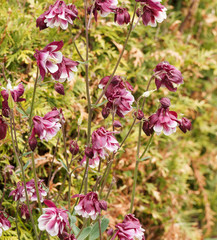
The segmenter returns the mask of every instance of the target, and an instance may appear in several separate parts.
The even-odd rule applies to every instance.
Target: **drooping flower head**
[[[78,71],[77,67],[79,64],[78,62],[71,60],[63,56],[62,62],[58,64],[58,70],[54,73],[52,73],[52,77],[60,82],[64,82],[66,80],[70,81],[74,79],[74,73]]]
[[[104,158],[110,154],[108,153],[112,153],[117,151],[119,147],[119,144],[115,137],[114,138],[113,132],[111,132],[107,130],[103,127],[101,127],[92,133],[92,146],[94,153],[94,158],[96,158],[98,156],[104,159],[106,159]]]
[[[8,217],[6,218],[3,212],[0,212],[0,237],[2,236],[2,232],[5,231],[6,231],[11,227],[11,223],[9,222]]]
[[[127,24],[130,22],[130,15],[126,8],[118,7],[120,8],[117,8],[114,10],[115,14],[114,18],[114,22],[116,22],[120,25]]]
[[[183,78],[181,72],[176,68],[172,65],[165,61],[158,64],[154,70],[154,71],[156,75],[155,82],[157,89],[158,89],[162,86],[166,87],[169,91],[175,92],[177,90],[177,86],[178,86],[181,84],[183,84]]]
[[[59,70],[59,66],[58,64],[62,62],[63,57],[61,52],[59,51],[63,46],[63,41],[54,41],[46,46],[43,50],[38,51],[38,49],[35,54],[36,55],[34,55],[37,61],[37,64],[39,68],[41,77],[42,77],[42,81],[44,78],[46,73],[48,73],[48,72],[52,74],[58,71]]]
[[[129,215],[126,215],[122,223],[116,224],[116,226],[115,226],[117,231],[112,239],[112,240],[115,239],[116,235],[120,240],[145,240],[144,233],[145,230],[142,227],[138,219],[132,214],[127,214]]]
[[[22,202],[26,201],[26,197],[25,193],[24,184],[23,182],[18,182],[17,184],[17,188],[14,190],[10,192],[9,196],[13,196],[14,201],[18,201],[18,200]],[[34,179],[33,179],[26,183],[27,192],[28,196],[31,201],[37,201],[37,195],[35,187],[35,183]],[[44,197],[48,194],[47,193],[44,189],[43,190],[42,183],[44,181],[40,180],[38,182],[38,187],[40,199],[41,203],[42,202],[44,201]]]
[[[29,219],[30,218],[30,214],[28,208],[26,204],[22,204],[20,208],[21,213],[21,217],[24,219]]]
[[[118,0],[96,0],[95,5],[93,11],[94,17],[96,22],[98,17],[98,11],[100,15],[100,16],[104,17],[108,16],[109,13],[113,12],[114,9],[116,9],[118,2]],[[89,13],[92,7],[91,5],[88,9]]]
[[[7,101],[9,97],[9,95],[10,93],[12,97],[14,101],[15,102],[19,102],[27,100],[25,98],[21,98],[21,97],[24,93],[24,87],[22,83],[21,82],[18,86],[12,87],[11,82],[12,81],[8,80],[7,87],[5,88],[3,87],[1,92],[2,98],[3,96],[4,101]]]
[[[32,133],[29,139],[30,148],[32,141],[35,146],[35,142],[34,142],[36,139],[35,136],[36,135],[42,140],[48,141],[54,137],[60,129],[62,125],[60,124],[63,123],[65,121],[63,116],[62,114],[62,110],[53,109],[53,110],[47,113],[44,117],[36,116],[33,119],[33,128]],[[36,145],[37,145],[37,141],[36,141]]]
[[[180,121],[180,123],[179,128],[185,133],[188,131],[190,131],[192,127],[191,121],[185,117],[183,117]]]
[[[0,140],[2,140],[6,137],[8,125],[7,124],[4,120],[2,116],[0,116]]]
[[[142,20],[144,25],[149,25],[153,27],[155,27],[157,26],[157,22],[160,23],[167,18],[166,11],[167,10],[164,6],[160,4],[161,0],[136,0],[136,1],[141,3],[141,7],[143,8],[137,10],[137,16],[140,16],[141,14]]]
[[[80,198],[78,205],[75,208],[75,212],[85,218],[89,218],[90,217],[94,221],[101,212],[101,210],[105,210],[107,209],[107,205],[106,201],[102,200],[98,200],[98,196],[96,192],[90,192],[85,195],[81,194],[74,195],[73,198],[77,198],[76,197]]]
[[[38,220],[38,226],[41,231],[47,230],[46,231],[52,236],[56,236],[60,234],[62,234],[65,229],[66,225],[69,226],[68,217],[67,211],[56,207],[56,205],[52,202],[48,200],[45,200],[44,203],[49,207],[47,208],[43,208],[43,210],[44,214],[41,215]]]
[[[94,158],[94,156],[91,158],[89,158],[89,167],[94,169],[97,168],[98,168],[100,160],[99,156],[95,156]],[[85,154],[83,158],[80,162],[80,164],[85,167],[86,165],[86,156]]]
[[[78,12],[75,6],[71,4],[66,5],[64,1],[58,0],[57,0],[55,4],[50,6],[48,11],[44,12],[36,21],[36,26],[39,27],[40,30],[42,30],[48,27],[52,28],[56,27],[60,27],[59,26],[64,30],[68,28],[68,24],[73,24],[73,22],[77,17],[78,19]]]
[[[114,76],[105,93],[105,97],[107,98],[108,102],[103,110],[107,113],[114,111],[119,117],[123,117],[132,110],[132,105],[134,101],[134,98],[131,92],[133,88],[128,82],[124,82],[122,78],[119,76]],[[99,84],[99,88],[104,89],[110,78],[110,76],[106,76],[101,80]],[[107,116],[109,115],[104,115]]]

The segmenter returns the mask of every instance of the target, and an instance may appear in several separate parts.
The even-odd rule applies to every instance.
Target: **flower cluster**
[[[134,98],[130,91],[133,91],[133,87],[127,82],[124,82],[122,78],[119,76],[114,76],[111,81],[107,89],[106,88],[105,96],[108,101],[102,112],[104,118],[108,117],[109,113],[111,112],[116,113],[119,117],[123,117],[132,110],[132,105],[134,101]],[[99,88],[104,89],[110,78],[110,76],[106,76],[101,80],[99,84]]]
[[[67,211],[56,207],[56,205],[52,202],[48,200],[45,200],[44,203],[49,207],[47,208],[43,208],[44,215],[43,213],[38,219],[38,226],[41,231],[47,230],[46,231],[52,236],[56,236],[63,233],[65,229],[66,225],[69,226],[68,217]]]
[[[145,230],[142,227],[138,219],[133,216],[135,215],[131,214],[127,214],[129,215],[126,215],[122,223],[120,223],[116,224],[116,232],[112,239],[112,240],[115,239],[116,235],[120,240],[145,240],[144,233]]]
[[[18,182],[17,184],[17,188],[14,190],[10,192],[9,196],[13,196],[14,201],[18,201],[18,200],[22,202],[26,201],[25,189],[24,188],[24,183]],[[26,183],[26,185],[28,197],[31,201],[37,201],[37,195],[35,187],[35,183],[34,179],[33,179]],[[43,190],[42,183],[44,181],[40,180],[38,182],[38,188],[39,192],[40,200],[42,203],[44,201],[44,197],[48,194],[47,193],[44,189]]]
[[[78,12],[75,6],[71,4],[66,5],[66,3],[65,2],[61,0],[57,0],[55,4],[50,6],[48,11],[45,12],[37,18],[36,22],[36,26],[39,27],[40,30],[50,27],[50,28],[59,27],[59,26],[64,30],[68,28],[68,24],[73,24],[73,22],[77,17],[78,19]]]
[[[77,198],[76,197],[80,198],[79,202],[77,206],[75,206],[75,212],[85,218],[89,218],[90,217],[94,221],[101,212],[101,210],[107,210],[107,205],[106,201],[102,200],[98,200],[98,196],[97,193],[93,192],[90,192],[85,195],[81,194],[74,195],[73,198]]]
[[[32,148],[33,152],[37,145],[36,135],[41,139],[39,140],[44,140],[48,141],[54,137],[60,129],[62,125],[65,121],[64,117],[62,113],[62,110],[53,109],[53,110],[49,112],[43,117],[37,116],[33,117],[33,128],[32,133],[29,139],[29,143],[31,150]]]
[[[10,222],[9,222],[8,218],[6,218],[3,212],[0,212],[0,238],[2,236],[2,232],[8,230],[11,226]]]

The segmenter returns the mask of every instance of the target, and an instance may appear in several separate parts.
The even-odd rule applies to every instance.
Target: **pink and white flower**
[[[106,201],[102,200],[98,200],[98,196],[96,192],[90,192],[85,195],[81,194],[74,195],[73,198],[77,198],[76,197],[80,198],[79,202],[77,206],[75,206],[75,212],[85,218],[89,218],[90,217],[94,221],[101,212],[101,210],[105,210],[107,209],[107,205]]]
[[[166,12],[167,9],[162,5],[160,4],[161,0],[136,0],[136,1],[141,3],[142,9],[138,10],[137,11],[137,16],[140,16],[141,14],[142,20],[144,25],[149,25],[153,27],[155,27],[157,26],[157,22],[160,23],[164,21],[167,17]]]
[[[117,237],[116,236],[121,240],[145,240],[144,231],[145,231],[142,227],[138,219],[132,214],[127,214],[129,215],[126,215],[122,223],[116,224],[116,226],[115,226],[117,231],[113,237],[112,240],[113,240]]]
[[[90,168],[94,169],[97,168],[98,168],[100,162],[100,158],[98,156],[94,156],[96,157],[89,158],[89,164]],[[80,163],[84,168],[86,165],[86,156],[85,154],[83,158],[80,162]]]
[[[78,70],[77,67],[79,64],[78,62],[71,60],[63,56],[62,62],[58,64],[58,70],[54,73],[52,73],[52,77],[60,82],[64,82],[66,80],[70,81],[74,79],[74,72],[75,74]]]
[[[40,139],[41,140],[49,141],[50,140],[55,136],[60,129],[62,125],[60,124],[63,123],[65,121],[63,116],[61,112],[61,109],[59,110],[54,109],[46,114],[45,115],[44,117],[36,116],[33,119],[33,123],[34,127],[33,128],[32,133],[29,139],[29,142],[36,137],[34,136],[37,135]]]
[[[61,52],[59,51],[63,46],[63,41],[54,41],[46,46],[43,50],[39,51],[37,50],[34,56],[35,56],[36,60],[37,60],[37,64],[39,68],[41,77],[42,77],[42,81],[44,78],[46,73],[48,73],[48,72],[52,74],[58,71],[59,70],[59,66],[58,64],[62,62],[63,57]]]
[[[94,153],[94,158],[96,158],[98,156],[104,159],[106,159],[104,158],[110,154],[108,153],[112,153],[117,151],[119,147],[119,144],[115,137],[113,136],[113,132],[111,132],[107,130],[103,127],[100,127],[100,128],[93,132],[92,135],[92,146]]]
[[[0,140],[2,140],[6,137],[8,125],[7,125],[2,116],[0,116]]]
[[[26,197],[25,193],[24,184],[23,182],[18,182],[17,184],[17,188],[14,190],[10,192],[9,196],[13,196],[14,201],[18,201],[22,202],[26,201]],[[27,192],[28,196],[31,201],[37,201],[37,195],[35,187],[35,183],[34,179],[33,179],[26,183]],[[48,194],[47,193],[44,189],[43,190],[42,183],[44,181],[40,180],[38,182],[38,188],[39,192],[40,200],[42,203],[44,201],[44,197]]]
[[[126,8],[118,7],[120,8],[116,8],[114,11],[115,13],[114,22],[116,22],[120,25],[127,24],[130,22],[130,15]]]
[[[22,83],[21,82],[18,86],[12,87],[11,82],[12,81],[8,80],[7,87],[5,88],[3,87],[1,92],[2,98],[3,96],[4,101],[7,101],[9,97],[9,95],[10,93],[12,97],[14,101],[15,102],[19,102],[27,100],[25,98],[21,98],[21,97],[24,93],[24,87]]]
[[[70,4],[66,5],[64,1],[58,0],[57,0],[55,4],[50,6],[48,11],[47,11],[40,16],[39,17],[36,21],[36,26],[39,27],[40,30],[42,30],[48,27],[52,28],[56,27],[60,27],[59,26],[64,30],[68,28],[68,24],[73,24],[73,22],[77,17],[78,19],[78,11],[74,5]]]
[[[108,102],[104,109],[103,108],[103,112],[109,113],[109,109],[111,113],[113,110],[119,117],[123,117],[132,110],[132,105],[134,101],[134,98],[130,91],[134,90],[133,89],[133,88],[128,82],[124,82],[122,78],[119,76],[114,76],[105,93],[105,97],[107,98]],[[106,76],[101,80],[99,84],[99,88],[104,89],[110,78],[110,76]],[[104,114],[104,116],[108,116],[108,114]]]
[[[178,86],[181,84],[183,84],[183,78],[181,72],[176,68],[172,65],[171,66],[168,62],[164,61],[164,62],[159,63],[154,70],[154,71],[156,75],[155,82],[157,89],[158,89],[162,86],[166,87],[169,91],[175,92],[177,90],[177,86]]]
[[[60,234],[62,234],[65,229],[66,225],[69,226],[68,217],[67,211],[56,207],[56,205],[52,202],[48,200],[45,200],[44,203],[49,207],[47,208],[43,208],[43,210],[44,214],[41,215],[38,220],[38,226],[41,231],[47,230],[46,231],[52,236],[56,236]]]
[[[95,5],[93,10],[94,18],[95,16],[95,21],[97,21],[98,15],[98,11],[100,15],[100,16],[104,17],[108,16],[109,13],[113,12],[114,9],[116,9],[118,2],[118,0],[96,0]],[[89,11],[89,13],[92,6],[88,9]]]
[[[21,217],[24,219],[29,219],[30,218],[30,214],[28,208],[29,207],[25,204],[22,204],[20,208],[21,213]]]
[[[0,212],[0,237],[2,236],[2,232],[5,231],[6,231],[11,227],[11,223],[9,222],[8,217],[6,218],[3,212]]]

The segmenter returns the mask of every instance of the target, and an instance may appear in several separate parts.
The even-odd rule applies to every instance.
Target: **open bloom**
[[[74,79],[74,73],[78,71],[77,67],[79,64],[78,62],[71,60],[63,56],[62,62],[58,64],[58,70],[54,73],[52,73],[52,77],[60,82],[64,82],[66,80],[70,81]]]
[[[7,87],[2,89],[1,94],[3,98],[5,102],[6,101],[7,101],[10,93],[12,97],[14,101],[14,102],[18,102],[25,101],[25,98],[21,98],[21,97],[24,93],[24,87],[22,83],[21,82],[18,86],[12,87],[11,82],[12,81],[8,80]]]
[[[117,8],[114,10],[115,14],[114,21],[118,23],[119,25],[128,24],[130,21],[130,15],[126,8],[118,7],[120,8]]]
[[[48,27],[52,28],[56,27],[60,27],[59,26],[64,30],[68,28],[68,23],[73,25],[73,21],[77,18],[78,18],[78,12],[75,6],[71,4],[66,5],[64,1],[58,0],[57,0],[55,4],[50,6],[48,11],[44,12],[36,21],[36,26],[39,27],[40,30],[42,30]]]
[[[119,146],[119,144],[115,137],[113,136],[113,132],[111,132],[107,130],[103,127],[101,127],[92,133],[92,145],[94,153],[94,158],[96,158],[98,156],[104,159],[107,155],[108,157],[108,153],[116,152],[118,150]]]
[[[6,137],[7,131],[8,126],[7,125],[2,116],[0,116],[0,140],[2,140]]]
[[[142,9],[138,11],[137,10],[137,15],[142,17],[143,24],[147,26],[148,25],[155,27],[157,26],[157,22],[160,23],[167,18],[166,11],[167,9],[162,5],[160,4],[161,0],[136,0],[136,1],[141,3]]]
[[[93,169],[98,167],[99,166],[100,158],[98,156],[94,156],[96,157],[89,158],[89,164],[90,168],[94,168]],[[83,158],[80,162],[80,164],[85,167],[86,165],[86,156],[85,154]]]
[[[48,200],[45,200],[44,203],[49,207],[47,208],[43,208],[43,210],[44,214],[41,215],[38,220],[38,226],[41,231],[45,230],[52,236],[57,236],[58,234],[62,234],[65,229],[66,225],[69,225],[68,219],[68,215],[66,210],[61,209],[57,208],[55,204],[52,202]]]
[[[155,82],[157,89],[158,89],[162,86],[166,87],[169,91],[175,92],[177,90],[177,86],[178,86],[181,84],[183,84],[183,78],[181,72],[176,68],[172,65],[171,66],[168,62],[164,61],[164,62],[159,63],[154,70],[154,71],[156,75]]]
[[[14,190],[10,192],[9,196],[13,196],[14,201],[18,201],[18,200],[22,202],[26,201],[26,197],[25,193],[24,184],[23,182],[18,182],[17,184],[17,188]],[[26,183],[27,192],[28,196],[31,201],[37,201],[37,195],[35,187],[35,183],[34,179],[33,179]],[[48,194],[47,193],[44,189],[43,190],[42,183],[44,181],[40,180],[38,182],[38,188],[39,192],[40,200],[42,203],[44,201],[44,197]]]
[[[35,135],[36,135],[41,139],[39,140],[44,140],[48,141],[54,137],[60,129],[61,127],[61,122],[64,122],[64,118],[62,114],[61,109],[59,110],[55,109],[45,114],[45,116],[44,117],[36,116],[33,119],[33,123],[34,127],[33,128],[32,133],[29,139],[29,143],[33,140],[31,139],[35,139]]]
[[[39,51],[37,50],[35,54],[34,55],[37,61],[37,64],[39,68],[41,77],[42,77],[42,81],[44,78],[46,73],[48,73],[48,72],[52,74],[58,71],[59,69],[59,68],[58,64],[62,62],[62,58],[63,58],[62,54],[59,50],[63,47],[63,41],[54,41],[46,46],[44,49]]]
[[[119,117],[123,117],[132,110],[132,105],[134,101],[134,98],[130,91],[134,90],[133,89],[131,85],[127,82],[124,82],[122,78],[119,76],[114,76],[105,93],[105,97],[107,98],[108,102],[103,110],[103,112],[104,112],[108,113],[108,114],[104,114],[104,116],[108,116],[109,111],[115,111]],[[101,80],[98,87],[104,89],[109,80],[110,76],[106,76]]]
[[[138,219],[133,216],[135,215],[131,214],[127,214],[129,215],[126,215],[122,223],[116,224],[116,227],[117,231],[112,240],[115,239],[115,238],[117,235],[120,240],[145,240],[144,233],[145,230],[142,227]]]
[[[0,238],[2,236],[2,232],[8,230],[11,226],[10,222],[9,222],[8,218],[6,218],[3,212],[0,212]]]
[[[78,197],[80,198],[78,205],[75,207],[75,211],[78,215],[82,215],[82,217],[86,218],[90,218],[89,217],[93,220],[95,220],[102,210],[106,210],[107,208],[107,203],[103,200],[98,200],[98,196],[97,193],[93,192],[90,192],[85,195],[81,194],[74,195],[73,198]]]
[[[100,16],[105,17],[110,13],[113,12],[114,9],[116,9],[118,2],[118,0],[96,0],[95,5],[93,10],[94,18],[95,16],[95,21],[97,21],[98,13],[99,11]],[[89,12],[92,7],[92,6],[88,8]]]

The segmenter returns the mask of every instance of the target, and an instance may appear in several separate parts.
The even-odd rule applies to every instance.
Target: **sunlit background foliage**
[[[217,68],[217,1],[201,0],[202,1],[172,0],[163,2],[167,7],[168,18],[156,28],[146,27],[142,24],[137,26],[132,34],[117,73],[126,78],[135,88],[134,95],[136,99],[144,92],[148,80],[152,74],[155,67],[159,62],[165,60],[180,69],[184,77],[184,83],[176,93],[171,93],[166,89],[161,89],[149,96],[145,109],[145,117],[154,112],[159,104],[158,99],[164,96],[171,97],[171,109],[181,113],[192,120],[193,128],[191,132],[184,134],[179,131],[168,137],[161,135],[155,137],[149,153],[150,159],[140,164],[138,184],[136,191],[136,201],[135,214],[140,220],[146,230],[146,239],[151,240],[182,240],[217,239],[217,151],[216,147],[217,141],[217,86],[216,82]],[[75,40],[82,54],[85,54],[84,20],[83,15],[83,1],[79,0],[65,1],[74,3],[79,10],[80,19],[75,21],[73,26],[65,31],[54,29],[47,29],[40,32],[36,27],[36,19],[54,1],[34,0],[1,0],[0,17],[0,61],[5,63],[7,76],[15,83],[24,82],[26,102],[22,103],[23,108],[29,113],[34,81],[36,74],[36,63],[34,55],[36,49],[41,49],[49,43],[55,40],[64,40],[63,54],[69,58],[81,61],[74,47]],[[78,118],[82,119],[81,131],[79,141],[82,150],[85,144],[87,120],[86,98],[84,76],[84,65],[80,64],[79,71],[74,81],[70,83],[64,83],[66,96],[58,95],[54,90],[54,84],[50,77],[45,78],[37,90],[34,115],[43,115],[54,107],[63,108],[64,114],[67,121],[67,142],[77,137],[77,126]],[[113,15],[92,24],[90,35],[90,79],[92,100],[96,100],[100,92],[98,85],[101,78],[111,74],[126,36],[127,30],[113,24]],[[118,154],[112,171],[115,177],[114,181],[115,185],[109,200],[108,217],[112,226],[127,213],[129,209],[135,163],[136,144],[138,129],[138,124],[127,141],[123,152]],[[41,143],[35,155],[37,162],[39,178],[44,179],[47,186],[48,171],[58,136],[48,143]],[[60,161],[64,162],[62,138],[61,137],[57,155],[54,164],[56,172],[49,187],[53,196],[57,194],[64,179],[65,170]],[[9,133],[7,138],[0,142],[0,168],[8,164],[16,165],[14,160]],[[19,146],[21,150],[27,135],[27,125],[25,115],[18,105],[16,114]],[[18,174],[11,177],[11,182],[7,182],[7,190],[3,205],[12,216],[16,210],[16,205],[8,195],[10,191],[20,179]],[[111,119],[103,119],[99,109],[94,112],[92,130],[103,125],[111,128]],[[77,194],[82,178],[83,168],[75,170],[72,185],[72,194]],[[28,221],[19,220],[19,228],[23,239],[32,239]],[[117,137],[120,142],[126,134],[133,119],[130,113],[126,118],[120,120],[124,127]],[[13,228],[5,232],[1,239],[17,239],[14,222]],[[58,204],[66,207],[66,195],[68,187],[67,182]],[[197,2],[196,10],[189,22],[185,22],[187,16],[192,8],[191,2]],[[130,9],[131,15],[134,0],[122,2]],[[31,179],[31,164],[27,165],[26,176]],[[95,177],[91,177],[89,186],[93,186]],[[24,161],[28,163],[30,156],[26,154]],[[6,85],[1,74],[0,83]],[[143,133],[143,143],[147,142],[147,138]],[[153,82],[150,89],[156,89]],[[75,162],[74,167],[79,166],[79,162]],[[0,175],[0,182],[4,181]],[[93,171],[90,176],[95,176]]]

